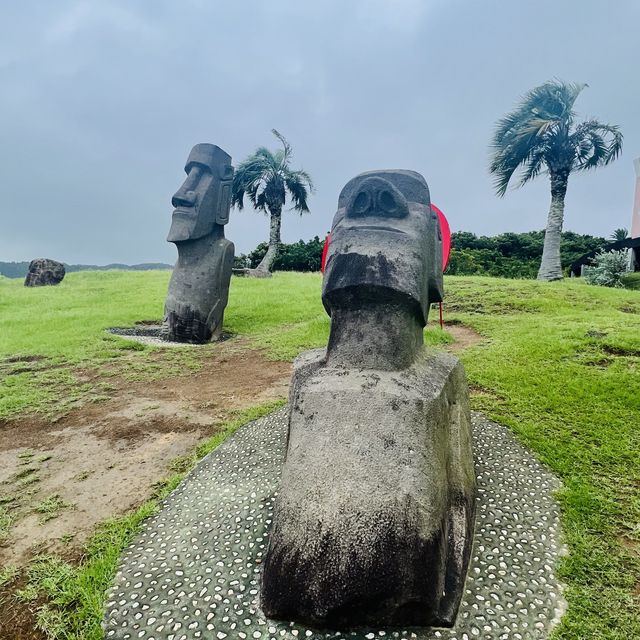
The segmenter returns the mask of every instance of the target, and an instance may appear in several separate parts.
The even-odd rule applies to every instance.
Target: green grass
[[[34,507],[34,511],[40,515],[39,524],[44,524],[50,520],[58,517],[63,510],[74,506],[64,501],[59,495],[55,494],[46,498]]]
[[[17,566],[13,565],[8,565],[0,570],[0,588],[10,584],[17,578],[20,572]]]
[[[635,290],[640,290],[640,273],[630,273],[622,278],[622,283],[625,288]]]
[[[92,395],[93,386],[78,382],[77,369],[99,367],[131,354],[131,343],[104,332],[107,327],[132,325],[136,320],[162,317],[162,297],[166,290],[169,272],[142,272],[70,273],[61,284],[55,287],[25,288],[20,280],[0,278],[0,418],[27,412],[63,413],[79,401]]]
[[[483,342],[461,353],[474,394],[473,406],[511,428],[530,449],[562,479],[564,487],[559,495],[565,540],[571,552],[561,566],[569,608],[555,636],[564,640],[624,640],[640,637],[640,430],[640,291],[599,288],[571,280],[552,284],[527,281],[453,277],[446,279],[445,319],[460,321],[483,334]],[[49,407],[48,388],[54,396],[62,385],[82,399],[98,393],[94,388],[82,390],[73,379],[75,366],[103,367],[123,360],[138,379],[166,374],[178,361],[171,358],[187,358],[195,370],[199,359],[163,351],[163,362],[154,361],[152,350],[132,351],[121,348],[121,340],[103,334],[104,327],[131,324],[138,320],[160,318],[169,274],[160,272],[132,273],[71,273],[59,288],[31,290],[0,280],[0,354],[6,374],[0,385],[0,416]],[[227,330],[249,338],[274,359],[290,359],[303,349],[326,344],[329,322],[320,302],[320,277],[316,274],[281,273],[268,280],[234,278],[225,320]],[[97,638],[103,595],[120,550],[134,534],[142,520],[156,509],[158,496],[137,511],[100,529],[82,564],[71,572],[47,559],[31,581],[50,601],[40,616],[40,623],[56,638]],[[159,497],[171,488],[191,465],[207,448],[175,462],[179,473],[159,490]],[[20,366],[44,367],[35,384],[21,378]],[[427,343],[438,344],[451,339],[435,327],[426,330]],[[46,361],[6,361],[14,355],[44,355]]]
[[[13,523],[13,518],[8,508],[0,502],[0,543],[4,541],[8,535],[10,528]]]
[[[108,334],[105,329],[116,326],[131,326],[142,319],[160,321],[170,273],[163,271],[133,272],[72,272],[56,287],[25,288],[20,280],[0,278],[0,420],[29,412],[60,416],[82,402],[103,400],[109,397],[109,376],[120,376],[128,380],[154,380],[179,371],[198,370],[204,357],[215,345],[197,349],[163,349],[162,358],[157,358],[158,350]],[[320,300],[321,277],[317,274],[281,273],[270,279],[234,278],[225,318],[225,330],[251,338],[256,346],[264,348],[271,359],[290,360],[304,348],[323,346],[328,336],[329,322]],[[98,371],[104,379],[88,383],[79,381],[78,370]],[[436,343],[443,341],[442,332],[427,332],[427,339]]]
[[[467,323],[489,338],[490,344],[461,353],[471,383],[486,391],[474,397],[474,406],[499,422],[508,425],[539,458],[561,477],[564,487],[558,496],[562,510],[564,534],[571,553],[560,567],[570,608],[555,636],[559,638],[640,639],[640,609],[638,599],[640,584],[640,397],[640,293],[607,289],[572,281],[552,284],[479,278],[448,279],[448,315]]]

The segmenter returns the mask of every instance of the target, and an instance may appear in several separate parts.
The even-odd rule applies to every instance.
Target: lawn
[[[461,352],[471,386],[473,407],[511,428],[525,444],[562,479],[564,487],[558,496],[562,511],[565,539],[570,552],[561,568],[569,609],[556,633],[556,638],[629,640],[640,636],[640,292],[592,287],[575,280],[556,283],[473,277],[448,277],[446,283],[445,320],[469,325],[483,336],[482,342]],[[140,347],[104,332],[105,327],[130,325],[139,320],[160,319],[169,272],[70,273],[58,288],[26,289],[19,282],[0,278],[0,419],[35,412],[54,415],[100,394],[109,394],[103,379],[79,383],[78,371],[106,371],[110,375],[161,376],[176,367],[198,368],[200,356],[192,350],[159,351]],[[288,360],[306,348],[325,344],[329,323],[319,299],[320,275],[282,273],[269,280],[234,278],[225,319],[226,329],[267,350],[270,358]],[[78,633],[93,615],[93,630],[100,610],[102,586],[112,572],[118,549],[130,538],[141,518],[155,508],[153,504],[98,533],[79,569],[43,559],[31,569],[31,583],[51,600],[41,619],[58,638],[100,637]],[[451,339],[434,325],[426,331],[427,342],[437,345]],[[89,579],[99,564],[100,580]],[[91,602],[80,614],[78,601]]]

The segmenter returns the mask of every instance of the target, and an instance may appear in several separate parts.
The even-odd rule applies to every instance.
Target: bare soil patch
[[[456,353],[479,343],[483,340],[483,336],[473,329],[457,322],[455,323],[445,323],[445,330],[454,338],[454,342],[446,346],[447,350]]]
[[[150,494],[154,483],[169,475],[172,460],[190,451],[198,442],[214,433],[236,411],[287,396],[291,364],[269,361],[262,352],[236,342],[223,345],[207,357],[201,370],[194,373],[176,372],[175,376],[152,382],[130,382],[120,379],[110,380],[114,387],[110,400],[86,404],[58,421],[32,417],[0,422],[0,501],[5,500],[14,520],[6,538],[0,545],[0,566],[23,565],[37,553],[55,552],[67,555],[80,548],[97,523],[130,510],[143,502]],[[47,521],[38,508],[53,497],[67,505]]]

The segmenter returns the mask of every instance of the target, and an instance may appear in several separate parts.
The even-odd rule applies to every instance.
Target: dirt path
[[[448,345],[446,350],[456,353],[481,342],[483,338],[480,334],[473,329],[464,325],[457,323],[445,323],[445,330],[454,338],[454,342]]]
[[[212,434],[233,412],[286,396],[290,375],[290,364],[270,361],[259,351],[225,343],[208,358],[199,372],[148,383],[118,383],[113,399],[83,406],[56,423],[32,417],[0,423],[0,499],[11,506],[15,520],[0,550],[0,565],[22,565],[38,552],[56,552],[68,555],[81,546],[97,523],[128,511],[149,496],[154,483],[169,475],[172,460],[188,452],[202,439]],[[43,522],[50,515],[57,516]]]

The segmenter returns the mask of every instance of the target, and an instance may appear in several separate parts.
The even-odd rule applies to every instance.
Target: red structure
[[[451,250],[451,233],[449,224],[443,212],[435,205],[431,204],[432,211],[436,213],[439,220],[442,238],[442,266],[443,274],[447,267]],[[443,315],[443,310],[442,301],[439,304],[439,319],[441,328],[444,328]]]
[[[328,233],[325,239],[325,241],[322,253],[321,262],[321,272],[324,273],[328,250],[331,234],[332,233]]]
[[[435,205],[431,203],[431,209],[437,214],[440,225],[442,237],[442,266],[443,272],[446,270],[450,256],[451,246],[451,233],[449,224],[443,212]]]

